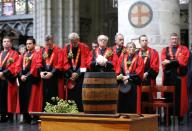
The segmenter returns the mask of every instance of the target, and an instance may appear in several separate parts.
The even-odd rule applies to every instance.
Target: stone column
[[[136,3],[139,1],[131,0],[118,0],[118,31],[124,34],[125,36],[125,42],[131,41],[131,40],[135,41],[138,46],[139,46],[138,41],[138,37],[143,34],[147,35],[149,39],[149,46],[156,49],[159,53],[160,56],[161,52],[161,51],[163,47],[167,46],[169,42],[170,34],[174,32],[180,34],[180,11],[179,0],[140,0],[140,2],[146,3],[144,4],[140,4]],[[160,69],[159,77],[157,78],[157,82],[161,84],[161,75],[162,71]],[[131,12],[129,16],[129,14],[130,10]],[[136,4],[134,7],[132,6]],[[151,8],[151,12],[150,14],[150,10]],[[143,26],[141,25],[144,24]]]
[[[189,17],[189,49],[192,49],[191,47],[192,45],[192,0],[189,0],[189,7],[188,11]]]
[[[91,33],[89,34],[90,36],[90,40],[95,41],[97,41],[97,37],[100,33],[101,28],[98,27],[101,27],[101,7],[100,5],[101,1],[99,0],[92,0],[91,4],[90,2],[91,10],[91,15],[92,13],[91,17],[91,21],[92,19],[91,24]]]
[[[55,39],[55,42],[61,47],[63,47],[63,43],[67,41],[67,38],[68,34],[74,31],[78,33],[79,31],[79,0],[59,0],[55,1],[51,0],[34,0],[34,13],[33,11],[34,17],[33,15],[34,21],[34,37],[36,38],[37,42],[39,45],[43,45],[44,43],[44,39],[46,35],[53,35]]]
[[[64,35],[65,42],[69,42],[67,41],[68,37],[67,39],[69,33],[74,32],[80,33],[79,32],[79,0],[62,0],[65,2],[64,9]]]

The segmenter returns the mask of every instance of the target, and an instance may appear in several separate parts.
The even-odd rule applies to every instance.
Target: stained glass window
[[[28,14],[32,14],[33,8],[33,1],[35,0],[0,0],[0,16],[8,16],[17,15]]]
[[[26,12],[26,0],[15,0],[15,7],[16,15],[25,14]]]
[[[2,2],[3,6],[3,15],[8,16],[10,16],[14,14],[14,1],[12,0],[3,0],[3,4]]]
[[[33,11],[33,3],[34,5],[33,0],[28,0],[28,4],[27,2],[28,6],[28,12],[30,15]]]

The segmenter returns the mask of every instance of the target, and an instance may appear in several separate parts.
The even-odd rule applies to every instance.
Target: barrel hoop
[[[84,110],[92,110],[96,111],[97,109],[97,111],[108,110],[116,110],[117,108],[117,104],[109,104],[107,105],[84,105]]]
[[[117,83],[116,79],[112,78],[104,78],[106,79],[102,78],[84,78],[83,84],[116,84]]]
[[[117,104],[117,100],[112,100],[98,101],[84,100],[83,99],[83,104],[94,105],[100,105],[113,104]]]
[[[87,72],[86,74],[85,72],[84,78],[102,78],[100,77],[105,78],[116,78],[116,76],[114,72],[106,72],[108,73],[104,72],[106,73],[96,72]]]
[[[83,88],[117,88],[117,84],[83,84]]]

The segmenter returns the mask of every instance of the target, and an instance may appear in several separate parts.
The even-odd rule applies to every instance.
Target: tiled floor
[[[22,124],[14,123],[0,123],[0,131],[40,131],[40,127],[37,125]],[[192,131],[192,119],[190,119],[187,123],[187,120],[185,120],[185,124],[182,126],[178,126],[178,124],[177,124],[174,126],[164,127],[166,126],[161,126],[159,127],[159,131]]]

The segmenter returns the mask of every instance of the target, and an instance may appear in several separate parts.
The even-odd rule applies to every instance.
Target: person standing
[[[144,64],[144,72],[142,85],[146,85],[155,86],[156,84],[156,78],[158,74],[159,70],[159,56],[157,51],[156,50],[149,47],[148,46],[148,39],[146,35],[141,35],[139,38],[139,40],[141,47],[137,52],[138,55],[143,58]]]
[[[24,44],[20,44],[22,45],[19,45],[19,50],[18,48],[19,55],[23,56],[23,55],[26,51],[26,46]]]
[[[123,55],[122,59],[121,57],[121,62],[117,72],[118,72],[119,76],[118,74],[117,78],[119,85],[119,92],[118,111],[120,113],[141,113],[141,88],[140,86],[142,82],[143,73],[144,69],[144,64],[142,58],[135,53],[136,45],[132,42],[131,42],[127,44],[127,53]]]
[[[108,37],[105,35],[99,35],[97,39],[99,47],[96,48],[89,57],[89,67],[90,71],[95,72],[114,72],[113,53],[112,49],[108,47],[107,48],[108,41]]]
[[[63,69],[65,74],[66,82],[65,80],[66,85],[67,89],[66,87],[67,94],[66,99],[73,100],[76,102],[78,109],[81,113],[83,111],[82,98],[82,86],[84,75],[88,66],[87,63],[87,59],[90,54],[90,50],[88,46],[84,43],[80,42],[80,38],[78,34],[74,32],[69,34],[68,38],[70,42],[69,44],[66,44],[63,50],[63,57],[64,55],[63,62]]]
[[[42,86],[40,86],[40,77],[38,71],[42,66],[42,59],[39,53],[35,51],[36,42],[34,38],[28,38],[26,42],[27,51],[19,60],[17,65],[18,69],[19,87],[19,97],[20,109],[20,113],[24,114],[24,122],[30,123],[31,121],[32,123],[31,118],[29,114],[29,112],[41,112],[42,110],[42,95],[43,97],[42,90]]]
[[[7,121],[7,114],[8,116],[8,120],[11,122],[13,122],[13,113],[17,112],[16,111],[17,101],[17,96],[18,88],[16,82],[16,73],[15,66],[18,60],[19,56],[17,52],[11,49],[12,47],[12,41],[10,37],[4,37],[3,40],[3,50],[0,54],[0,111],[1,117],[0,121],[3,122]]]
[[[62,68],[62,64],[60,61],[61,57],[59,56],[60,52],[60,50],[56,45],[54,42],[53,36],[48,35],[48,36],[45,37],[45,48],[44,48],[39,52],[41,52],[42,60],[42,68],[38,71],[40,71],[40,76],[42,80],[43,88],[43,109],[45,106],[46,102],[51,102],[51,98],[53,97],[57,97],[59,94],[60,89],[59,88],[58,77],[58,73],[61,69]],[[65,91],[63,90],[61,90],[61,93]]]
[[[115,35],[115,45],[113,47],[113,60],[115,64],[114,63],[114,68],[116,72],[119,65],[120,66],[121,65],[117,63],[121,63],[120,62],[121,57],[125,54],[123,53],[126,53],[126,50],[124,46],[124,36],[122,34],[118,33]]]
[[[91,46],[93,51],[94,50],[98,47],[98,46],[97,42],[92,42]]]
[[[190,53],[189,52],[188,48],[182,45],[180,45],[178,36],[176,33],[172,33],[170,37],[170,42],[168,47],[162,49],[161,57],[162,61],[163,71],[163,85],[171,86],[175,86],[175,95],[176,101],[175,106],[176,114],[179,118],[179,124],[182,124],[182,121],[185,114],[187,113],[188,109],[188,104],[187,85],[187,66]],[[169,100],[171,99],[171,96],[168,94],[164,96]]]

